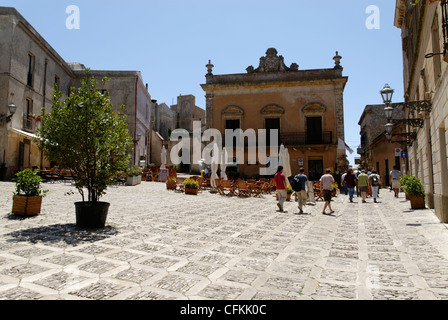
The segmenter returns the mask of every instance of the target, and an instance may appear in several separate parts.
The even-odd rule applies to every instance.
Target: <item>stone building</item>
[[[236,74],[214,75],[211,61],[207,66],[206,84],[201,85],[206,94],[206,127],[219,130],[223,135],[226,129],[254,129],[257,133],[259,129],[279,130],[279,142],[289,149],[292,173],[297,174],[300,167],[304,166],[311,180],[318,180],[326,167],[333,171],[347,168],[346,150],[338,150],[338,138],[344,139],[344,118],[343,95],[348,78],[342,75],[343,68],[339,65],[341,58],[338,54],[334,57],[335,67],[326,69],[300,70],[296,63],[286,66],[283,56],[279,55],[275,48],[270,48],[260,60],[258,67],[249,66],[246,73]],[[261,165],[257,159],[257,164],[251,164],[240,159],[229,159],[241,162],[237,167],[238,172],[247,176],[258,175]],[[245,149],[245,161],[249,158]]]
[[[410,105],[405,111],[405,118],[413,120],[407,128],[407,133],[413,137],[408,150],[408,164],[409,174],[419,177],[425,186],[426,196],[426,203],[430,208],[434,208],[436,216],[443,222],[448,222],[448,160],[447,155],[448,143],[448,17],[448,4],[446,0],[433,0],[429,1],[419,0],[416,5],[411,5],[407,0],[396,0],[396,5],[394,25],[402,31],[405,101]],[[409,104],[416,101],[424,101],[427,103]]]
[[[404,163],[401,158],[401,152],[396,153],[397,150],[401,151],[403,148],[399,142],[389,142],[386,137],[385,125],[388,123],[384,110],[385,105],[367,105],[362,114],[359,121],[360,128],[361,142],[358,152],[361,156],[361,161],[360,166],[365,169],[370,170],[376,170],[382,178],[383,185],[389,186],[389,174],[395,165],[401,168]],[[403,107],[396,107],[393,112],[393,118],[398,119],[404,116]],[[397,125],[393,130],[394,134],[404,133],[406,129],[404,125]]]
[[[0,7],[0,43],[1,47],[0,56],[0,114],[8,114],[8,105],[12,103],[17,106],[17,110],[9,123],[0,122],[0,164],[5,164],[8,177],[12,172],[21,168],[40,167],[49,167],[50,163],[42,156],[33,141],[36,131],[40,124],[35,116],[42,114],[42,107],[47,113],[51,111],[53,84],[63,93],[62,99],[68,96],[70,87],[79,85],[81,79],[85,74],[85,67],[79,63],[67,63],[35,29],[14,8]],[[141,159],[149,159],[149,151],[150,116],[151,98],[139,71],[103,71],[91,70],[92,75],[101,79],[106,76],[111,79],[103,89],[109,92],[113,105],[117,110],[124,103],[128,117],[129,134],[134,138],[135,144],[132,163],[138,164]]]
[[[151,157],[151,163],[157,165],[161,165],[161,150],[164,145],[168,152],[167,157],[168,164],[170,164],[170,152],[172,147],[178,143],[176,142],[170,142],[170,133],[176,129],[184,129],[189,132],[193,132],[193,122],[198,120],[201,124],[202,130],[205,129],[205,110],[197,106],[195,101],[195,96],[191,95],[179,95],[177,98],[177,104],[168,107],[165,103],[158,104],[156,100],[153,100],[153,117],[151,141],[152,148]],[[180,172],[191,173],[198,173],[199,168],[197,163],[193,163],[189,164],[181,164],[178,168]]]

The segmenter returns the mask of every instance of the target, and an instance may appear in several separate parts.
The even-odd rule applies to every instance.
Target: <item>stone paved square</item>
[[[177,300],[198,299],[227,300],[241,299],[268,300],[329,300],[448,300],[448,225],[439,223],[432,210],[412,210],[402,194],[398,200],[386,190],[381,192],[381,202],[376,204],[368,197],[368,203],[349,203],[348,197],[341,195],[333,199],[336,213],[330,217],[322,215],[323,202],[306,208],[307,215],[296,215],[297,205],[294,201],[285,203],[286,213],[277,212],[274,194],[267,194],[260,198],[224,197],[206,190],[195,197],[167,190],[163,183],[148,182],[132,187],[121,186],[109,188],[103,200],[111,203],[106,229],[93,231],[77,230],[75,223],[74,202],[79,201],[76,195],[63,195],[74,188],[69,184],[55,183],[44,185],[50,190],[43,202],[42,213],[34,218],[20,218],[11,215],[13,183],[0,182],[0,250],[0,299],[27,300],[41,299],[132,300]]]

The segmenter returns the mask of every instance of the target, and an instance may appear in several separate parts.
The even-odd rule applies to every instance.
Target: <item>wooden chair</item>
[[[313,182],[313,190],[316,202],[317,201],[324,201],[324,194],[320,187],[320,182],[316,181],[317,182]]]
[[[225,195],[230,196],[234,196],[235,194],[235,187],[233,183],[229,180],[222,180],[221,185],[222,185],[222,189]]]
[[[249,186],[246,181],[242,180],[239,180],[237,184],[237,188],[235,190],[235,195],[240,196],[246,197],[250,197],[251,193],[251,191]]]
[[[203,190],[203,186],[204,178],[200,177],[199,176],[196,180],[198,183],[198,192],[202,192]]]
[[[180,177],[179,176],[176,180],[176,191],[182,192],[184,191],[184,187],[183,183],[185,182],[186,178]]]
[[[266,182],[259,181],[254,184],[251,185],[251,194],[254,198],[255,197],[263,198],[263,189],[265,186]]]
[[[215,181],[216,188],[219,194],[221,195],[225,195],[222,184],[222,179],[220,178],[216,178]]]

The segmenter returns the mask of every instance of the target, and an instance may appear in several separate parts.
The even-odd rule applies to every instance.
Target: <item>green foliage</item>
[[[401,178],[401,180],[403,185],[403,189],[405,193],[411,196],[420,196],[425,195],[424,187],[420,180],[414,176],[405,176]]]
[[[176,183],[176,178],[174,177],[168,177],[167,182],[168,183]]]
[[[103,93],[97,87],[97,82],[87,69],[86,78],[81,81],[80,89],[71,88],[70,95],[65,100],[61,99],[62,94],[54,87],[52,112],[44,114],[42,126],[38,131],[39,140],[36,141],[40,149],[49,160],[59,163],[63,167],[70,168],[73,173],[75,185],[85,201],[83,188],[88,189],[88,202],[98,202],[99,198],[104,195],[108,185],[113,184],[115,174],[119,171],[125,171],[128,166],[130,158],[130,149],[133,143],[127,128],[126,115],[122,114],[124,106],[120,108],[120,112],[114,113],[108,92]],[[105,77],[103,84],[108,81]]]
[[[132,165],[127,168],[126,173],[127,177],[133,177],[138,176],[142,174],[142,168],[136,165]]]
[[[185,180],[183,184],[184,184],[184,188],[193,189],[198,189],[199,187],[199,183],[195,180],[189,178]]]
[[[287,194],[293,194],[294,192],[294,190],[293,190],[291,185],[288,185],[287,190]]]
[[[43,190],[41,183],[42,183],[42,179],[38,174],[38,170],[25,169],[21,171],[16,174],[16,178],[14,180],[16,184],[16,188],[15,195],[30,196],[45,196],[48,190]]]

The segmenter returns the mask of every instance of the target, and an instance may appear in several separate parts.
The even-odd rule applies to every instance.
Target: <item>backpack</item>
[[[299,176],[295,176],[291,182],[291,185],[292,189],[296,192],[298,192],[302,191],[302,182]]]
[[[375,174],[376,175],[372,175],[372,186],[379,186],[379,180],[377,175]]]

